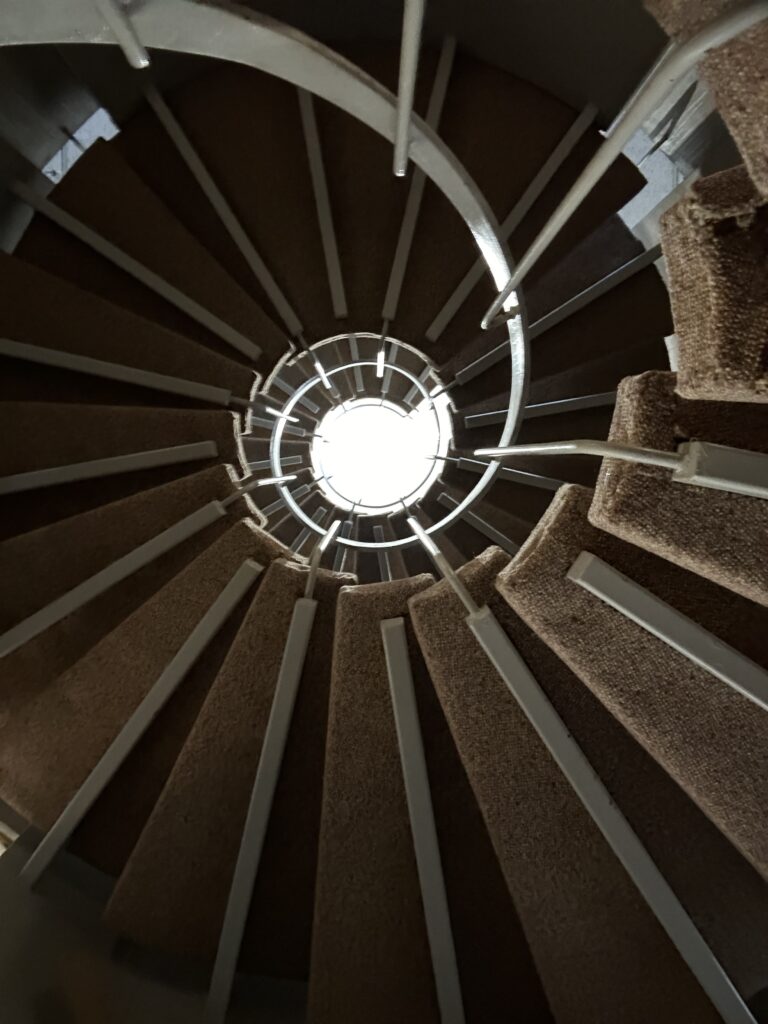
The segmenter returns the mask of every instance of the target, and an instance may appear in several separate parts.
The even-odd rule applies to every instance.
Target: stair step
[[[114,737],[243,560],[250,557],[263,565],[281,551],[267,535],[243,522],[235,523],[143,604],[106,635],[52,683],[27,699],[21,714],[9,716],[3,727],[2,757],[4,798],[34,823],[46,828],[55,821]],[[85,819],[78,851],[102,870],[112,870],[126,858],[160,792],[227,647],[213,641]]]
[[[268,74],[234,65],[222,65],[164,97],[264,262],[304,324],[308,342],[337,333],[345,327],[333,317],[317,216],[299,113],[297,88]],[[131,166],[239,284],[256,298],[282,330],[285,326],[152,111],[144,110],[129,121],[115,143]],[[254,183],[259,197],[254,202]]]
[[[24,260],[0,253],[0,287],[3,301],[0,310],[0,334],[11,340],[225,388],[241,398],[248,398],[254,381],[253,372],[241,364],[128,311]],[[2,370],[0,399],[13,401],[90,402],[101,404],[162,404],[168,408],[184,404],[184,399],[126,384],[49,369],[9,358],[0,360]]]
[[[492,838],[555,1019],[561,1024],[587,1020],[666,1021],[719,1019],[508,690],[465,623],[466,612],[445,581],[412,599],[409,606],[421,648]],[[537,676],[578,739],[596,740],[602,763],[635,799],[637,782],[631,765],[622,763],[620,754],[645,756],[587,693],[569,671],[519,622],[494,589],[494,580],[510,559],[498,549],[490,549],[459,572],[476,601],[489,606]],[[654,789],[644,794],[642,811],[651,815],[647,826],[666,839],[665,829],[655,822]],[[740,860],[715,833],[714,847],[730,865]],[[752,871],[743,865],[745,894],[758,889]],[[716,899],[706,887],[713,881],[706,876],[704,917]],[[714,831],[699,814],[699,832],[710,838]],[[596,730],[589,714],[597,707],[603,718]],[[681,869],[686,859],[673,852]],[[677,790],[678,805],[687,799]],[[750,968],[757,958],[748,954]]]
[[[612,459],[604,459],[589,516],[593,525],[763,605],[768,605],[768,557],[768,542],[768,503],[759,499],[717,490],[682,485],[673,481],[667,470]],[[768,453],[768,419],[758,406],[723,402],[691,401],[676,396],[676,374],[654,372],[627,379],[621,384],[609,439],[618,443],[673,452],[682,441],[692,439]]]
[[[230,496],[233,487],[223,467],[213,467],[3,542],[0,549],[3,630],[9,628],[114,560],[208,502]],[[3,659],[3,676],[7,686],[3,695],[4,714],[12,715],[15,708],[41,691],[140,606],[228,528],[224,518],[198,533]]]
[[[251,792],[294,605],[304,592],[307,569],[279,561],[271,564],[226,659],[115,890],[106,914],[109,925],[136,942],[168,952],[211,960],[216,951]],[[305,979],[308,969],[321,798],[331,650],[336,599],[340,587],[354,579],[321,571],[316,592],[319,603],[251,905],[250,917],[240,958],[241,968],[258,974]]]
[[[768,877],[768,802],[765,784],[768,719],[759,707],[565,577],[578,555],[585,550],[597,556],[761,666],[768,667],[764,639],[768,624],[767,610],[655,556],[592,527],[586,519],[593,492],[575,485],[560,490],[520,554],[499,577],[499,588],[512,607],[572,669],[634,737],[649,751],[764,877]]]
[[[50,196],[53,203],[70,213],[255,343],[264,353],[263,367],[268,367],[286,346],[285,337],[260,308],[229,276],[141,180],[111,145],[100,140],[88,150]],[[248,358],[59,227],[37,216],[16,249],[17,255],[92,292],[248,366]]]
[[[205,441],[215,441],[217,452],[215,458],[176,465],[163,469],[147,469],[114,476],[74,482],[2,496],[2,535],[6,537],[32,530],[154,485],[212,464],[239,464],[233,414],[223,410],[184,410],[48,403],[2,402],[0,406],[0,436],[17,438],[15,445],[4,447],[0,456],[0,478],[102,459]]]
[[[337,1024],[340,1012],[345,1019],[381,1024],[395,1020],[439,1021],[437,1004],[380,629],[381,620],[407,614],[407,599],[433,582],[428,575],[400,581],[360,586],[342,591],[338,600],[332,674],[307,1020],[314,1024]],[[423,679],[423,664],[412,665],[415,679]]]

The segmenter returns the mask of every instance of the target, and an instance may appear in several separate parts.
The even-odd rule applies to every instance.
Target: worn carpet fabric
[[[468,628],[463,607],[444,581],[409,602],[414,626],[439,697],[485,819],[557,1024],[584,1022],[713,1021],[718,1019],[708,1002]],[[494,589],[495,576],[509,563],[509,556],[492,547],[459,572],[477,602],[488,603],[573,731],[600,748],[601,764],[615,784],[615,799],[643,797],[636,816],[655,836],[660,849],[675,821],[655,819],[653,792],[644,789],[660,772],[557,658],[517,618]],[[686,798],[670,782],[662,793],[691,825],[691,814],[685,815]],[[715,906],[700,877],[688,889],[704,897],[703,917]],[[704,819],[694,835],[707,839],[715,831]],[[718,837],[706,847],[720,851],[729,845]],[[755,972],[751,957],[745,980],[752,982]],[[753,896],[756,883],[743,885],[746,897]],[[753,923],[747,909],[739,905],[744,920]],[[691,870],[681,859],[678,874]],[[739,857],[725,855],[730,868]]]
[[[295,601],[303,595],[308,569],[279,560],[270,565],[195,722],[113,894],[105,915],[112,928],[140,943],[172,953],[210,959],[215,955],[252,789]],[[240,960],[254,973],[301,978],[307,977],[322,786],[325,731],[336,598],[340,587],[354,578],[321,571],[316,587],[318,606],[252,902],[251,918]]]
[[[117,149],[104,141],[97,141],[55,188],[50,200],[77,218],[257,344],[263,353],[259,368],[266,370],[286,347],[286,337],[243,288],[238,285],[121,157]],[[89,291],[166,327],[240,363],[250,366],[250,359],[78,240],[42,216],[36,216],[16,250],[16,255]]]
[[[249,557],[263,565],[283,551],[270,537],[243,521],[235,523],[183,570],[55,680],[29,694],[4,721],[0,741],[0,777],[4,798],[34,823],[46,828],[53,822],[115,736],[243,561]],[[110,845],[110,832],[102,833],[103,844]]]
[[[588,519],[596,527],[658,555],[763,605],[768,605],[768,502],[732,493],[675,482],[668,469],[605,458],[602,465]],[[680,443],[692,438],[768,453],[768,417],[763,409],[753,404],[689,401],[675,394],[675,373],[652,372],[624,380],[620,386],[609,439],[620,444],[672,451]]]
[[[432,584],[432,577],[424,575],[403,580],[344,589],[339,596],[335,631],[307,1018],[308,1024],[336,1024],[340,1021],[364,1021],[368,1024],[393,1024],[400,1021],[438,1024],[439,1017],[380,629],[381,620],[406,615],[408,598]],[[415,642],[410,638],[414,674],[424,671]]]
[[[768,122],[765,113],[768,108],[768,25],[764,22],[729,42],[706,53],[699,66],[701,75],[711,88],[718,108],[740,150],[755,184],[768,199]],[[691,37],[718,16],[743,4],[743,0],[644,0],[646,8],[675,40],[679,42]]]
[[[242,398],[249,398],[254,376],[251,369],[74,285],[23,260],[0,253],[0,334],[7,339],[226,388]],[[6,357],[0,361],[1,399],[21,400],[82,401],[125,404],[132,396],[136,405],[153,398],[167,407],[184,405],[186,399],[171,394],[27,363]]]
[[[189,476],[9,540],[0,545],[0,626],[3,632],[104,567],[210,501],[224,498],[232,493],[232,485],[224,467],[216,467]],[[3,683],[0,722],[13,715],[122,622],[228,529],[235,516],[247,514],[244,503],[237,503],[231,516],[215,522],[87,604],[3,659]],[[51,550],[58,552],[55,564],[48,558]]]
[[[697,181],[689,194],[662,217],[662,243],[667,264],[672,308],[679,345],[679,373],[678,388],[684,397],[739,402],[768,402],[768,205],[755,190],[742,166]]]
[[[498,587],[511,606],[570,667],[641,744],[647,749],[764,876],[768,878],[768,717],[763,710],[565,577],[581,550],[596,555],[760,665],[768,669],[765,638],[768,627],[768,610],[590,525],[587,516],[593,492],[571,484],[560,489],[547,512],[517,556],[499,576]]]

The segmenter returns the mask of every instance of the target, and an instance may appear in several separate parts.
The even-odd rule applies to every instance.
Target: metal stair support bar
[[[581,411],[586,409],[615,406],[616,390],[607,392],[549,401],[526,406],[523,415],[524,420]],[[493,425],[503,422],[506,415],[506,409],[470,414],[464,416],[464,424],[466,428],[470,429]]]
[[[622,151],[632,136],[653,113],[679,79],[698,63],[708,50],[725,43],[768,18],[768,0],[754,1],[721,14],[686,41],[672,48],[640,85],[620,119],[613,123],[611,131],[537,236],[517,265],[509,280],[486,312],[481,323],[482,329],[490,329],[519,285],[555,237]]]
[[[144,96],[223,225],[251,271],[261,286],[283,322],[290,336],[295,337],[303,333],[303,326],[299,318],[240,222],[233,209],[206,167],[182,126],[155,85],[150,82],[144,86]]]
[[[331,297],[334,316],[340,319],[347,317],[348,311],[338,247],[332,214],[331,205],[319,133],[312,94],[300,88],[298,92],[299,107],[316,207]]]
[[[232,577],[189,635],[150,690],[139,704],[33,853],[21,871],[21,879],[31,887],[63,847],[190,670],[211,640],[261,573],[262,567],[252,560],[246,560]]]
[[[396,177],[403,177],[406,173],[409,155],[411,122],[425,5],[425,0],[404,0],[404,6],[401,45],[393,161],[393,172]]]
[[[501,225],[500,234],[504,240],[508,240],[549,184],[561,166],[593,123],[598,111],[596,105],[588,104],[577,117],[540,168]],[[476,286],[482,279],[487,269],[481,260],[477,260],[464,276],[426,331],[428,341],[436,342]]]
[[[661,256],[661,247],[657,245],[633,258],[574,296],[530,325],[527,335],[530,342],[620,285],[656,261]],[[509,351],[509,343],[502,343],[474,361],[456,374],[456,381],[462,386],[508,357]]]
[[[221,340],[253,361],[259,360],[262,351],[256,344],[167,281],[149,269],[69,213],[22,182],[16,181],[9,186],[9,190],[19,199],[88,246],[120,269],[127,273],[215,335]]]
[[[570,441],[546,442],[498,448],[477,449],[476,455],[502,458],[506,456],[547,455],[593,455],[660,467],[672,470],[672,479],[676,482],[725,491],[754,498],[768,499],[768,454],[700,441],[692,441],[680,444],[675,452],[662,451],[597,440],[578,439]]]
[[[475,512],[467,509],[460,517],[492,543],[514,557],[521,547],[503,533],[494,527]],[[438,502],[448,509],[455,508],[458,504],[457,500],[444,491],[438,498]]]
[[[555,492],[563,485],[564,481],[553,478],[508,467],[500,466],[497,475],[498,479]],[[481,474],[487,466],[485,462],[460,456],[457,463],[457,469]]]
[[[408,809],[429,945],[441,1024],[465,1024],[462,995],[452,929],[419,719],[404,619],[400,617],[381,621],[381,631]]]
[[[137,70],[142,70],[148,68],[150,64],[150,59],[146,50],[142,45],[134,29],[124,4],[119,0],[94,0],[96,7],[103,17],[130,66]]]
[[[67,352],[0,337],[0,356],[17,359],[80,373],[178,395],[212,404],[224,408],[230,407],[233,403],[232,391],[211,385]]]
[[[151,450],[10,475],[0,478],[0,495],[24,492],[52,486],[172,465],[177,465],[198,460],[215,459],[218,453],[215,441],[203,441],[178,446]]]
[[[682,655],[768,712],[768,672],[629,578],[591,553],[582,552],[574,562],[568,573],[568,578],[643,628]]]
[[[225,1024],[239,956],[273,800],[315,616],[317,601],[302,596],[295,604],[260,756],[219,940],[205,1008],[205,1024]]]

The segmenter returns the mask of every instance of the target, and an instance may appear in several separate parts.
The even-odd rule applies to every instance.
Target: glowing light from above
[[[385,357],[384,347],[379,349],[377,356],[376,368],[376,372],[377,378],[383,378]]]
[[[446,399],[437,417],[426,401],[411,415],[394,403],[380,399],[359,399],[333,409],[321,421],[311,452],[313,470],[322,490],[338,506],[365,514],[388,512],[417,500],[428,490],[441,468],[437,459],[446,454],[450,441],[450,418]]]

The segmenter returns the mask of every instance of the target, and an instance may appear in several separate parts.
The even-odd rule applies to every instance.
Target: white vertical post
[[[405,0],[403,22],[401,48],[393,166],[393,173],[400,178],[406,174],[410,137],[410,124],[413,105],[419,53],[425,6],[425,0]]]
[[[381,628],[411,829],[413,839],[440,1015],[441,1024],[464,1024],[463,1002],[449,911],[416,701],[405,627],[403,617],[381,621]]]

